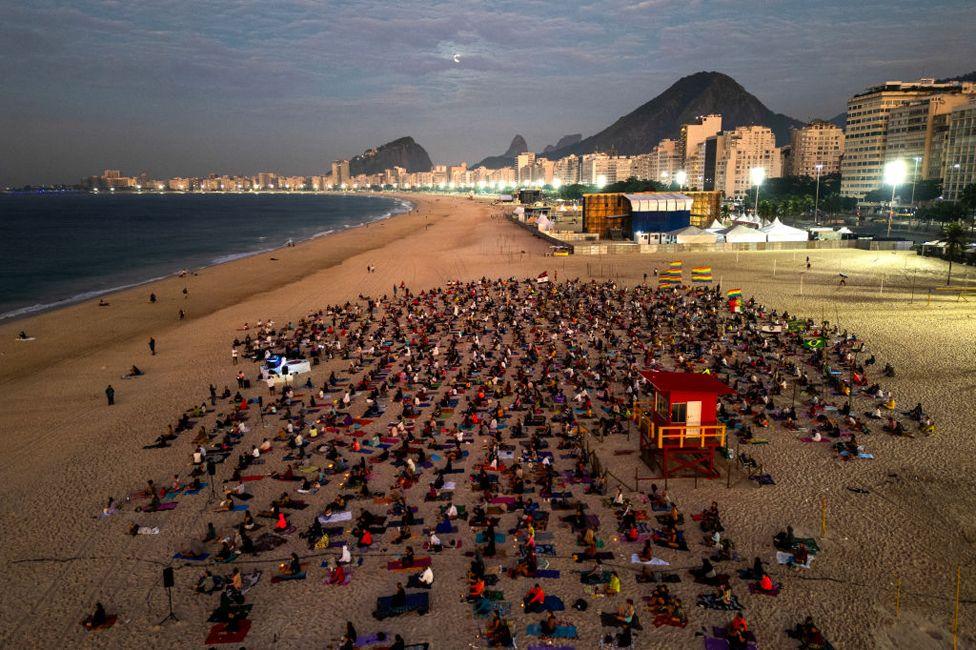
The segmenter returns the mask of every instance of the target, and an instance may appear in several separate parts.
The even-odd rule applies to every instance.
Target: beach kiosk
[[[660,466],[662,479],[682,476],[715,478],[718,474],[714,467],[714,457],[717,448],[726,446],[726,426],[717,422],[717,404],[719,396],[734,393],[733,389],[709,374],[643,371],[642,375],[654,387],[651,401],[637,404],[634,413],[640,434],[640,450],[642,459],[649,467]]]

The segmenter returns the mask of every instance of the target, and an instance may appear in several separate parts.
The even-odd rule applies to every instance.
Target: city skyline
[[[0,168],[0,185],[71,182],[107,165],[162,176],[275,169],[288,174],[326,173],[330,161],[411,134],[437,161],[470,163],[501,150],[516,132],[524,135],[535,152],[567,133],[590,135],[660,93],[681,76],[705,69],[727,72],[772,109],[800,119],[827,118],[844,111],[847,98],[866,87],[890,79],[952,76],[969,72],[976,50],[964,27],[976,20],[976,7],[963,2],[941,2],[922,8],[907,2],[858,4],[781,2],[774,6],[652,0],[639,3],[582,3],[557,7],[505,2],[489,9],[463,2],[440,6],[405,2],[392,7],[368,1],[342,5],[292,2],[258,13],[258,5],[239,3],[232,10],[191,17],[177,3],[131,4],[88,1],[60,7],[50,2],[8,7],[0,41],[0,69],[9,82],[0,122],[8,143]],[[599,87],[613,92],[580,92]]]

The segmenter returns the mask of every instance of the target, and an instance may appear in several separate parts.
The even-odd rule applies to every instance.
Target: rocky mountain
[[[662,138],[677,138],[682,124],[693,121],[697,116],[712,113],[722,113],[724,129],[757,124],[772,128],[779,145],[789,143],[789,129],[804,124],[794,118],[772,111],[729,76],[716,72],[700,72],[681,79],[655,98],[619,119],[606,129],[575,144],[549,151],[547,157],[555,159],[566,155],[615,150],[620,156],[649,152]]]
[[[432,163],[427,151],[410,137],[402,137],[373,149],[368,149],[362,154],[350,159],[350,171],[351,175],[381,173],[386,169],[391,169],[395,166],[403,167],[409,172],[426,172],[432,170]]]
[[[843,129],[846,127],[846,121],[847,115],[846,111],[833,117],[826,120],[826,121],[839,127]]]
[[[514,166],[516,156],[529,150],[526,142],[522,135],[516,134],[504,154],[487,157],[471,167],[475,168],[483,166],[490,169],[497,169],[509,166]]]
[[[949,82],[953,81],[968,82],[976,82],[976,71],[975,71],[955,77],[953,77],[939,80],[941,82]]]
[[[576,133],[578,134],[571,134],[562,136],[555,145],[547,145],[543,151],[543,155],[551,151],[558,150],[577,144],[582,140],[582,134]]]

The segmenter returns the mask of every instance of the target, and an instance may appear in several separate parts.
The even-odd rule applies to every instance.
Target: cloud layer
[[[71,181],[109,166],[133,173],[145,169],[158,176],[216,171],[250,173],[270,168],[296,174],[324,171],[328,161],[402,135],[413,135],[439,161],[474,160],[503,150],[515,132],[523,133],[536,151],[565,133],[590,134],[659,93],[679,77],[704,69],[729,73],[773,109],[803,119],[840,113],[849,94],[880,80],[967,73],[976,59],[976,42],[967,32],[976,21],[973,2],[910,2],[663,0],[552,3],[534,0],[481,2],[287,0],[275,3],[227,0],[221,2],[84,0],[65,2],[3,0],[4,21],[0,25],[0,78],[4,79],[4,100],[0,105],[0,129],[8,143],[0,160],[0,184]]]

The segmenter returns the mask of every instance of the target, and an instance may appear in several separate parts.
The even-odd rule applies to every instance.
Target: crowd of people
[[[237,389],[215,387],[147,448],[165,447],[187,440],[187,475],[162,488],[151,481],[141,492],[148,513],[213,481],[218,502],[205,530],[178,549],[180,560],[213,562],[199,577],[198,592],[219,598],[213,617],[217,634],[236,634],[248,618],[250,593],[261,573],[221,572],[221,564],[283,548],[290,558],[274,568],[271,582],[304,580],[322,556],[326,585],[339,586],[394,556],[387,569],[409,574],[395,581],[373,611],[377,619],[430,610],[429,594],[452,589],[435,578],[435,564],[468,552],[465,589],[451,595],[469,603],[482,637],[492,646],[507,647],[520,635],[575,637],[580,626],[601,626],[612,646],[629,647],[643,630],[639,613],[647,611],[655,627],[686,627],[691,616],[674,587],[681,577],[665,566],[691,555],[686,518],[668,490],[608,495],[610,479],[593,460],[594,436],[622,440],[631,425],[634,404],[650,399],[651,387],[640,371],[656,369],[715,374],[735,390],[719,404],[719,416],[742,445],[755,441],[776,422],[813,440],[831,438],[833,454],[848,461],[861,457],[878,409],[906,435],[905,416],[928,434],[935,429],[920,405],[903,415],[875,376],[873,356],[862,361],[863,341],[831,324],[800,320],[748,300],[730,304],[718,287],[658,288],[572,280],[559,283],[485,279],[416,293],[401,284],[384,296],[323,308],[295,322],[245,324],[232,343]],[[706,554],[687,576],[714,590],[698,595],[698,605],[729,613],[720,630],[731,648],[755,642],[734,589],[737,581],[757,598],[780,591],[760,559],[737,572],[719,572],[714,564],[740,562],[735,543],[723,525],[718,502],[693,515]],[[563,580],[555,566],[568,576],[573,570],[592,598],[609,598],[617,607],[596,617],[587,613],[587,598],[576,598],[570,615],[558,595]],[[774,546],[791,554],[790,566],[806,567],[812,550],[790,530]],[[255,372],[273,357],[307,361],[311,372],[284,376]],[[794,630],[805,648],[827,647],[821,631],[808,619]],[[350,621],[338,638],[339,647],[356,647],[356,626]],[[505,587],[523,594],[517,613],[504,595]],[[609,512],[617,519],[614,531],[599,516]],[[640,569],[616,563],[632,554]]]

